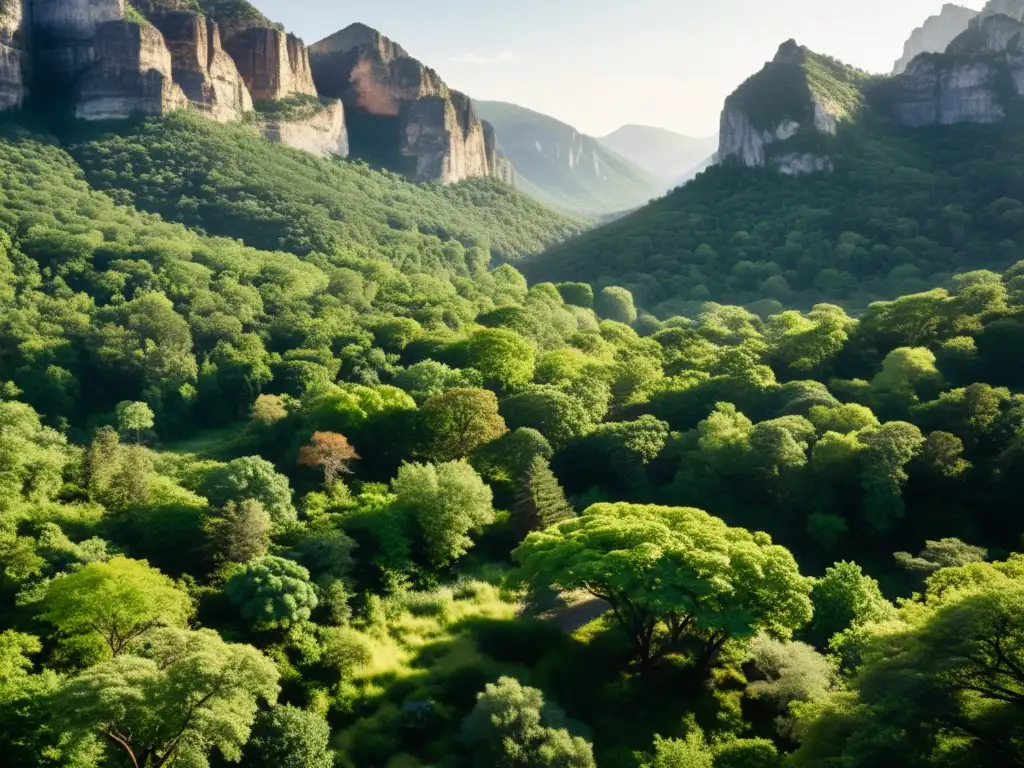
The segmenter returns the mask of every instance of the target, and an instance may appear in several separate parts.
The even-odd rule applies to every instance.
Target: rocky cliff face
[[[1002,120],[1010,109],[1024,94],[1024,22],[1002,14],[983,15],[971,22],[969,29],[956,38],[943,54],[926,54],[913,59],[904,74],[895,80],[891,114],[898,122],[911,127],[965,123],[994,123]]]
[[[66,98],[80,74],[92,64],[94,59],[94,42],[99,28],[106,23],[122,20],[124,15],[123,0],[31,0],[31,20],[36,80],[46,88],[40,88],[38,96],[55,100]]]
[[[945,4],[938,15],[929,17],[922,26],[914,30],[904,47],[903,55],[894,65],[893,74],[900,74],[905,71],[912,60],[923,53],[940,53],[945,51],[948,46],[955,38],[968,29],[971,20],[978,16],[977,11],[954,4]]]
[[[178,85],[173,82],[171,55],[160,32],[154,26],[123,20],[100,24],[93,41],[93,62],[76,80],[74,88],[74,113],[79,119],[94,120],[122,119],[137,115],[158,115],[187,105],[187,99]]]
[[[763,70],[749,79],[726,100],[721,118],[718,157],[721,164],[738,164],[750,167],[771,167],[785,174],[798,174],[832,169],[832,160],[822,148],[823,140],[836,134],[838,122],[856,107],[857,93],[855,86],[858,73],[832,60],[821,57],[791,40],[781,46],[774,60],[766,64]],[[815,66],[817,76],[811,79],[808,68]]]
[[[27,0],[3,0],[0,4],[0,110],[21,107],[28,97],[31,66]]]
[[[349,143],[343,106],[340,100],[331,100],[306,114],[292,115],[284,114],[276,116],[264,115],[259,118],[260,128],[267,139],[321,156],[333,156],[346,157],[349,152]]]
[[[191,104],[219,123],[240,120],[253,106],[252,98],[232,58],[222,49],[218,24],[196,13],[187,10],[152,14],[151,19],[163,35],[170,53],[174,80],[180,87]]]
[[[321,95],[340,99],[344,102],[353,146],[360,145],[368,158],[420,180],[439,180],[446,183],[497,173],[496,142],[490,140],[468,97],[447,87],[436,72],[411,57],[398,45],[365,25],[355,24],[317,43],[310,47],[310,62],[317,89]]]
[[[235,34],[224,42],[224,47],[234,61],[254,101],[273,101],[297,94],[316,95],[317,91],[312,78],[308,52],[303,41],[295,36],[271,27],[251,27]]]

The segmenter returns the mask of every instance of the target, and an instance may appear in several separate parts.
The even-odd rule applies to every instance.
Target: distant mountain
[[[494,127],[499,149],[515,168],[517,188],[551,206],[574,213],[597,216],[638,207],[664,192],[666,187],[662,180],[604,146],[592,137],[584,135],[571,126],[550,117],[516,105],[502,102],[475,101],[477,114]]]
[[[893,74],[900,74],[904,72],[911,61],[922,53],[942,53],[954,39],[968,29],[971,20],[978,16],[980,12],[954,4],[945,4],[939,14],[927,18],[920,28],[915,29],[905,43],[903,55],[894,65]]]
[[[663,128],[635,125],[627,125],[598,140],[601,144],[631,161],[638,166],[673,186],[692,178],[690,172],[697,168],[703,169],[705,161],[713,154],[718,145],[718,135],[700,138],[683,135]]]

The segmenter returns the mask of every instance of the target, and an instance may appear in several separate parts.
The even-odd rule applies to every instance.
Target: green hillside
[[[693,302],[711,301],[744,304],[766,299],[803,307],[827,300],[861,311],[869,302],[944,284],[955,271],[1004,266],[1017,258],[1024,242],[1024,142],[1015,126],[964,126],[918,131],[901,130],[869,117],[866,123],[845,124],[830,145],[836,172],[790,178],[765,170],[714,167],[681,189],[635,213],[554,248],[522,267],[533,280],[578,280],[597,284],[613,283],[630,287],[640,304],[663,315],[690,311]]]
[[[580,229],[580,222],[554,212],[494,180],[474,180],[450,186],[412,184],[396,174],[375,172],[362,164],[322,159],[266,141],[245,127],[220,125],[183,112],[145,121],[130,129],[76,137],[70,149],[91,183],[122,201],[213,234],[238,238],[255,247],[287,250],[298,254],[347,252],[385,256],[400,266],[413,261],[423,267],[455,267],[464,249],[481,248],[497,259],[513,260],[538,251]]]
[[[595,139],[579,133],[576,129],[553,118],[516,105],[500,102],[475,101],[478,114],[494,126],[500,147],[513,165],[523,190],[552,207],[584,215],[591,216],[632,209],[644,204],[664,191],[665,183],[628,160],[606,148]]]

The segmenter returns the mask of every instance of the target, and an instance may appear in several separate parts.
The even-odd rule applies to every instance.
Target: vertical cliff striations
[[[436,72],[410,56],[402,47],[365,25],[355,24],[310,46],[310,62],[316,87],[321,95],[340,99],[344,102],[352,144],[365,158],[420,180],[439,180],[446,183],[499,173],[495,141],[488,139],[486,130],[468,97],[447,87]]]
[[[313,95],[317,93],[310,70],[308,52],[302,40],[273,27],[251,27],[233,35],[224,42],[224,47],[234,61],[254,101],[273,101],[297,94]]]
[[[122,119],[138,115],[158,115],[187,105],[183,91],[173,82],[171,55],[160,32],[153,25],[124,20],[105,22],[97,29],[93,44],[93,62],[77,79],[74,86],[74,115],[80,119],[93,120]]]
[[[30,31],[28,22],[29,16],[28,0],[0,0],[0,110],[19,108],[24,104],[28,97],[31,74]]]
[[[1007,113],[1017,107],[1024,92],[1024,21],[1002,14],[983,14],[971,22],[969,28],[952,41],[944,53],[920,55],[911,62],[905,73],[894,79],[889,104],[890,115],[901,124],[911,127],[965,123],[994,123],[1003,120]]]
[[[241,119],[253,106],[252,98],[232,58],[222,49],[218,24],[192,11],[173,11],[153,14],[150,18],[163,35],[171,55],[174,81],[180,86],[190,103],[213,120],[227,122]]]

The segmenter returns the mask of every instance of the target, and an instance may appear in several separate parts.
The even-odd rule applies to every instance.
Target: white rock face
[[[971,20],[978,16],[978,12],[955,4],[945,4],[939,14],[928,18],[923,25],[915,30],[905,44],[903,54],[894,66],[893,74],[900,74],[905,71],[912,60],[922,53],[943,53],[955,38],[968,29]]]
[[[818,172],[830,172],[834,169],[832,159],[828,156],[822,156],[809,153],[787,153],[773,158],[773,165],[781,174],[793,176]]]
[[[349,150],[348,136],[344,118],[344,109],[340,100],[332,100],[315,115],[309,118],[291,121],[281,120],[267,120],[261,123],[261,129],[267,139],[317,155],[326,157],[330,156],[347,157]]]
[[[27,98],[31,67],[29,44],[28,15],[27,0],[4,0],[0,5],[0,110],[21,107]]]

